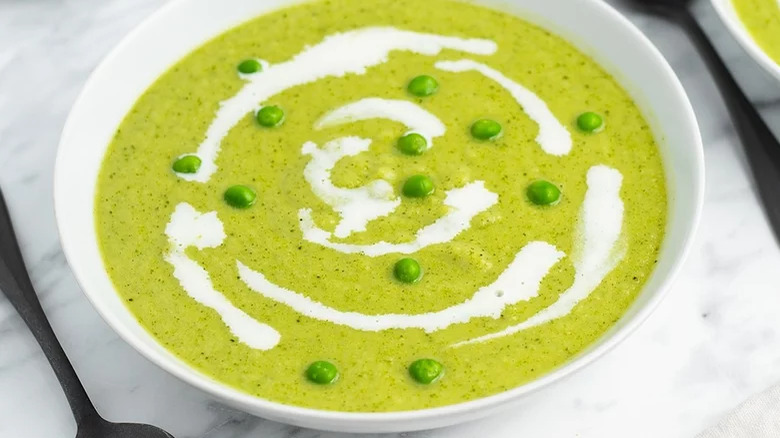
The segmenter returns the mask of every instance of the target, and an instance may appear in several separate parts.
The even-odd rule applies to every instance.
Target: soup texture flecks
[[[780,63],[780,2],[777,0],[731,0],[740,19],[748,30],[752,37],[765,53],[777,63]]]
[[[106,269],[131,312],[162,345],[203,373],[250,394],[278,402],[321,409],[372,412],[418,409],[472,400],[516,387],[557,368],[596,340],[622,316],[652,272],[664,234],[667,207],[663,167],[652,133],[630,96],[597,63],[554,34],[503,12],[449,0],[320,0],[269,13],[222,34],[178,62],[144,93],[123,121],[107,151],[98,182],[95,217]]]

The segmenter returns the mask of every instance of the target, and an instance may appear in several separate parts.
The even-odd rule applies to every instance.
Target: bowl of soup
[[[160,367],[230,405],[256,415],[301,426],[352,432],[386,432],[441,427],[487,415],[591,363],[637,327],[660,301],[688,251],[701,208],[703,184],[702,148],[696,121],[684,91],[667,63],[643,35],[610,7],[597,1],[533,0],[511,2],[435,0],[316,0],[307,2],[238,0],[218,5],[208,0],[180,0],[169,3],[130,34],[96,69],[73,108],[63,132],[56,165],[55,202],[63,248],[80,285],[99,313],[123,339]]]
[[[723,22],[737,41],[752,58],[768,72],[776,78],[780,80],[780,4],[774,0],[712,0],[712,4]]]

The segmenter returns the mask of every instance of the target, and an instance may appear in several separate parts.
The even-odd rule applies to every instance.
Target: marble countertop
[[[611,1],[648,35],[666,56],[686,87],[700,121],[705,147],[707,182],[703,220],[690,257],[668,298],[642,327],[624,343],[591,366],[562,383],[528,397],[511,413],[441,430],[400,434],[405,437],[623,437],[692,437],[749,396],[780,381],[780,255],[754,193],[741,150],[720,97],[702,63],[683,34],[668,23],[630,11],[616,1]],[[119,39],[164,2],[160,0],[0,0],[0,181],[11,208],[28,267],[45,309],[94,402],[109,419],[148,422],[164,427],[178,438],[279,437],[339,437],[335,434],[301,429],[260,419],[224,406],[151,364],[118,338],[98,316],[79,289],[66,264],[58,242],[52,203],[52,173],[56,146],[67,112],[90,71]],[[75,436],[75,426],[61,390],[36,343],[4,298],[0,297],[0,438],[46,438]],[[754,64],[734,42],[706,0],[696,4],[697,15],[770,124],[780,131],[780,85]]]

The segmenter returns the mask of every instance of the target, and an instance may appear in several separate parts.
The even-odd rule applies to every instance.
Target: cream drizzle
[[[217,169],[215,162],[224,136],[248,113],[259,109],[267,99],[287,89],[324,78],[365,73],[367,68],[385,62],[390,51],[401,50],[432,56],[445,48],[486,56],[497,51],[495,43],[488,40],[459,38],[405,31],[387,27],[370,27],[333,35],[306,49],[288,61],[273,66],[262,60],[263,71],[241,77],[248,82],[235,96],[223,101],[197,152],[203,163],[196,174],[178,174],[185,180],[206,182]],[[372,140],[356,137],[343,137],[327,142],[321,149],[311,141],[303,145],[301,153],[312,156],[303,173],[315,194],[340,214],[342,220],[332,234],[317,227],[310,208],[299,209],[300,226],[305,240],[345,253],[360,253],[372,257],[393,253],[409,254],[431,245],[449,242],[469,227],[474,217],[497,203],[498,197],[478,181],[448,191],[444,202],[451,210],[433,223],[421,228],[412,242],[392,243],[382,241],[366,246],[331,241],[331,237],[343,238],[356,231],[365,231],[367,222],[391,213],[399,204],[388,181],[378,180],[354,189],[339,188],[332,184],[330,172],[340,159],[368,150]],[[530,242],[517,253],[514,259],[494,282],[477,290],[470,299],[442,310],[413,315],[395,314],[372,315],[340,311],[313,300],[300,293],[271,283],[261,274],[236,260],[240,278],[254,291],[310,317],[369,331],[416,328],[431,332],[478,317],[497,318],[505,307],[537,296],[541,281],[564,254],[547,242]],[[470,339],[453,345],[460,346],[506,336],[565,316],[595,289],[624,256],[626,249],[619,244],[624,208],[619,194],[623,176],[616,170],[603,165],[590,168],[587,177],[588,188],[578,223],[574,258],[575,280],[556,302],[525,321],[498,332]],[[278,344],[281,336],[275,329],[254,319],[233,305],[213,287],[208,272],[187,256],[185,250],[192,245],[200,249],[220,246],[225,238],[224,229],[215,212],[201,214],[186,202],[176,206],[166,230],[172,248],[164,259],[174,267],[174,275],[188,294],[198,302],[216,311],[237,339],[253,348],[267,350]],[[476,71],[504,87],[539,127],[536,141],[546,153],[559,156],[569,153],[572,147],[570,134],[537,95],[487,65],[468,59],[454,61],[438,61],[435,68],[452,72]],[[422,135],[432,144],[434,138],[444,134],[445,126],[433,115],[411,102],[370,97],[343,106],[326,114],[315,125],[315,129],[374,118],[385,118],[405,124],[409,129]]]
[[[539,125],[539,131],[535,140],[546,153],[558,156],[565,155],[570,152],[572,145],[571,135],[567,130],[557,119],[548,107],[546,103],[535,94],[520,84],[510,79],[500,72],[484,64],[468,59],[453,61],[440,61],[435,63],[435,67],[444,71],[455,72],[476,71],[493,80],[506,89],[519,104],[527,115]]]
[[[314,142],[306,142],[302,148],[302,154],[311,156],[311,160],[304,169],[304,178],[310,185],[314,194],[339,214],[341,218],[333,233],[337,238],[344,238],[357,231],[365,231],[368,222],[391,213],[400,205],[401,200],[394,195],[392,185],[384,180],[375,180],[363,186],[352,188],[343,188],[335,186],[331,179],[331,172],[338,161],[347,156],[353,156],[369,150],[371,140],[358,137],[342,137],[326,143],[321,150]],[[320,129],[341,124],[376,118],[389,119],[403,124],[413,132],[418,133],[427,139],[430,149],[433,138],[441,136],[445,133],[445,126],[437,117],[412,102],[377,98],[366,98],[337,108],[324,116],[315,124],[315,129]]]
[[[551,267],[565,255],[547,242],[529,242],[518,252],[513,260],[494,282],[481,288],[469,299],[464,302],[438,311],[412,315],[406,314],[392,314],[370,315],[357,312],[346,312],[338,310],[311,299],[302,294],[272,283],[262,273],[253,270],[239,261],[237,264],[240,277],[250,289],[274,301],[285,304],[297,312],[312,318],[365,331],[375,331],[416,328],[431,332],[444,329],[454,324],[465,323],[476,317],[485,317],[498,318],[505,307],[537,296],[540,283]]]
[[[268,298],[289,306],[303,315],[365,331],[416,328],[431,332],[443,329],[453,324],[464,323],[476,317],[498,317],[506,306],[530,299],[538,295],[539,286],[551,267],[565,255],[547,242],[531,242],[522,248],[510,264],[493,283],[479,289],[469,300],[439,311],[413,315],[400,314],[369,315],[356,312],[343,312],[312,300],[304,295],[270,282],[262,274],[237,261],[239,276],[250,289]],[[560,295],[555,303],[523,322],[498,332],[453,344],[456,347],[506,336],[559,318],[571,312],[575,305],[591,293],[625,255],[618,244],[622,228],[624,206],[619,195],[623,177],[617,170],[602,165],[592,167],[587,174],[588,188],[580,214],[574,262],[575,270],[575,281],[569,289]],[[195,246],[200,249],[219,246],[225,238],[224,228],[214,212],[200,214],[188,204],[182,202],[176,208],[166,229],[173,249],[165,258],[174,268],[174,275],[192,298],[218,312],[227,326],[244,343],[258,349],[271,349],[279,342],[280,334],[271,327],[256,321],[228,302],[223,295],[213,289],[207,272],[183,253],[188,246]]]
[[[474,338],[454,344],[455,347],[486,341],[510,335],[554,320],[569,314],[577,304],[588,296],[618,264],[625,254],[626,248],[619,244],[623,221],[624,206],[620,196],[622,181],[622,174],[615,169],[600,164],[589,169],[587,176],[588,189],[581,209],[574,255],[575,278],[573,284],[559,296],[557,301],[523,322],[506,328],[498,332]]]
[[[409,132],[415,132],[425,137],[428,142],[428,149],[433,146],[433,138],[441,136],[446,132],[446,126],[433,114],[412,102],[404,100],[385,99],[371,96],[340,107],[328,113],[315,123],[314,128],[318,130],[328,127],[365,120],[378,118],[395,121],[403,124],[409,128]]]
[[[379,217],[387,215],[394,211],[402,201],[394,195],[392,186],[386,180],[374,180],[366,185],[354,188],[344,188],[335,186],[331,180],[331,172],[336,163],[344,157],[356,155],[369,149],[372,140],[355,137],[343,137],[326,143],[321,150],[314,142],[308,142],[303,145],[302,154],[312,156],[311,160],[304,169],[304,177],[311,187],[314,194],[339,214],[341,218],[334,231],[335,236],[341,238],[346,237],[355,231],[365,231],[367,223]]]
[[[384,241],[363,245],[329,241],[332,234],[316,226],[312,217],[312,209],[304,208],[299,210],[299,225],[303,233],[304,240],[330,248],[343,253],[360,253],[372,257],[393,253],[409,254],[431,245],[449,242],[457,235],[469,228],[471,220],[478,214],[486,210],[497,203],[499,196],[485,188],[483,181],[474,181],[460,188],[452,189],[446,192],[444,204],[450,208],[449,212],[432,223],[418,230],[413,241],[400,243],[392,243]]]
[[[419,328],[429,332],[440,330],[457,323],[464,323],[475,317],[488,317],[497,318],[505,307],[537,296],[540,283],[549,271],[549,269],[565,255],[547,242],[531,242],[522,248],[513,261],[494,282],[479,289],[469,300],[439,311],[413,315],[397,314],[369,315],[357,312],[343,312],[310,299],[304,295],[271,282],[262,274],[237,261],[239,276],[250,289],[272,300],[285,304],[303,315],[364,331],[376,331],[394,329]],[[580,213],[574,261],[575,279],[571,287],[561,294],[556,302],[522,323],[507,328],[499,332],[456,343],[456,347],[509,335],[559,318],[571,312],[575,305],[591,293],[625,255],[617,246],[622,228],[624,206],[619,194],[623,176],[616,170],[600,164],[589,169],[587,176],[588,189]]]
[[[429,56],[437,55],[442,49],[451,49],[479,55],[490,55],[498,49],[494,41],[482,39],[468,39],[407,31],[389,27],[367,27],[328,36],[321,42],[304,50],[288,61],[271,65],[257,73],[241,76],[249,82],[235,95],[221,102],[215,118],[207,130],[205,137],[196,152],[202,163],[198,171],[192,174],[177,174],[182,179],[206,183],[217,169],[216,161],[222,140],[233,127],[249,113],[255,111],[269,98],[293,87],[313,82],[328,77],[342,77],[348,74],[365,75],[367,68],[386,62],[390,51],[402,50]]]
[[[186,255],[185,250],[192,245],[200,250],[220,246],[226,237],[222,224],[215,212],[201,214],[189,204],[184,202],[177,205],[166,228],[166,233],[172,248],[165,256],[165,260],[174,267],[174,277],[178,279],[182,287],[191,298],[218,313],[233,335],[241,342],[254,349],[269,350],[279,343],[281,336],[274,328],[257,321],[235,306],[219,292],[215,290],[207,271]]]

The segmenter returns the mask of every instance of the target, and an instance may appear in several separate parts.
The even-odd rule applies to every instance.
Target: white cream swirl
[[[166,254],[165,260],[174,267],[173,275],[191,298],[218,313],[225,324],[238,339],[250,347],[261,350],[267,350],[276,346],[282,337],[275,329],[254,319],[236,307],[219,292],[215,290],[207,271],[186,255],[185,250],[192,245],[199,249],[219,247],[226,237],[222,223],[214,212],[202,214],[187,203],[180,203],[176,207],[166,228],[166,234],[171,245],[170,251]]]
[[[375,180],[363,186],[355,188],[344,188],[335,186],[331,180],[331,171],[338,161],[345,157],[356,155],[369,149],[372,140],[349,136],[336,139],[328,142],[320,150],[314,142],[306,142],[302,148],[302,154],[311,156],[311,160],[304,169],[303,174],[315,195],[337,212],[342,217],[332,234],[339,238],[344,238],[357,231],[365,231],[369,221],[392,213],[402,202],[395,196],[391,184],[383,180]],[[402,123],[413,132],[420,134],[427,140],[430,149],[434,137],[439,137],[445,133],[445,126],[436,116],[409,101],[374,98],[365,98],[338,108],[323,116],[315,125],[315,130],[357,121],[378,118],[386,119]],[[298,215],[315,229],[309,209],[302,209]],[[315,234],[318,242],[327,243],[330,234],[324,231]],[[313,233],[304,231],[304,237]]]
[[[501,331],[467,340],[453,346],[461,346],[503,337],[540,325],[569,314],[577,304],[588,296],[616,266],[625,255],[626,247],[620,244],[624,211],[624,206],[620,196],[622,176],[617,170],[600,164],[589,169],[587,176],[588,189],[581,209],[579,221],[577,225],[577,237],[573,262],[575,269],[575,278],[573,284],[559,296],[556,302],[521,323],[508,327]]]
[[[498,318],[505,307],[537,296],[540,284],[549,271],[564,255],[549,243],[536,241],[526,244],[494,282],[479,289],[469,300],[438,311],[411,315],[405,314],[370,315],[357,312],[343,312],[313,300],[300,293],[271,282],[262,274],[237,261],[239,275],[249,288],[271,300],[285,304],[297,312],[312,318],[366,331],[417,328],[430,332],[444,329],[453,324],[464,323],[478,317]],[[622,178],[619,172],[609,167],[601,165],[590,168],[587,177],[588,187],[580,214],[576,239],[575,280],[571,287],[561,294],[556,302],[522,323],[508,328],[500,332],[461,342],[457,346],[502,337],[559,318],[571,312],[575,305],[590,294],[624,256],[618,244],[623,222],[623,204],[619,196]]]
[[[243,76],[248,82],[236,95],[222,102],[213,121],[207,129],[205,137],[198,147],[196,154],[203,162],[197,172],[191,174],[179,173],[179,177],[190,181],[207,182],[217,169],[216,161],[223,138],[246,114],[256,110],[269,98],[293,87],[313,82],[328,77],[342,77],[348,74],[365,74],[367,68],[386,62],[390,51],[401,50],[432,56],[444,49],[451,49],[479,55],[490,55],[498,49],[494,41],[482,39],[468,39],[407,31],[391,27],[368,27],[328,36],[321,42],[306,49],[288,61],[278,64],[267,65],[261,72]]]
[[[549,271],[565,254],[546,242],[530,242],[517,253],[514,259],[492,283],[477,290],[469,300],[438,311],[415,314],[393,314],[371,315],[353,311],[349,312],[341,311],[312,300],[302,293],[272,283],[262,274],[237,260],[238,275],[249,288],[269,299],[285,304],[297,312],[309,317],[365,331],[417,328],[432,332],[479,317],[497,318],[505,307],[537,296],[540,284]],[[505,336],[557,319],[570,313],[574,306],[589,295],[624,256],[625,248],[620,246],[624,207],[619,195],[622,175],[614,169],[601,165],[590,168],[587,177],[588,189],[580,212],[574,261],[575,271],[575,282],[560,295],[556,302],[525,321],[498,332],[464,341],[453,346],[461,346]],[[217,311],[231,330],[239,339],[255,348],[272,348],[279,340],[279,333],[270,327],[253,320],[247,315],[230,304],[221,294],[214,290],[206,272],[184,254],[184,249],[189,246],[201,248],[220,246],[225,237],[222,225],[215,212],[200,214],[187,203],[178,205],[166,230],[173,248],[165,259],[174,266],[174,274],[188,293],[199,302]]]
[[[371,315],[358,312],[343,312],[315,301],[298,292],[277,285],[267,280],[263,274],[253,270],[242,263],[237,262],[240,278],[254,291],[273,300],[287,305],[296,311],[309,317],[365,331],[417,328],[430,332],[444,329],[453,324],[464,323],[476,317],[485,317],[498,318],[505,307],[537,296],[540,283],[551,267],[565,255],[547,242],[530,242],[517,253],[514,259],[495,281],[481,288],[469,299],[464,302],[439,311],[416,314],[391,314]]]
[[[447,71],[454,72],[476,71],[495,81],[509,92],[528,116],[538,124],[539,130],[536,141],[546,153],[557,156],[569,154],[572,146],[572,142],[570,134],[549,109],[546,103],[535,94],[520,84],[507,77],[500,72],[484,64],[472,60],[464,59],[455,61],[440,61],[435,64],[436,68]]]
[[[340,107],[326,114],[315,123],[314,128],[320,130],[328,127],[370,119],[384,119],[398,122],[403,124],[409,129],[409,133],[413,132],[421,135],[427,140],[429,150],[433,145],[433,139],[442,136],[446,130],[445,125],[433,114],[410,101],[369,97]]]
[[[332,233],[316,226],[311,207],[297,211],[303,239],[342,253],[374,257],[390,253],[410,254],[432,245],[447,244],[469,228],[474,217],[498,203],[500,197],[486,188],[484,181],[475,181],[447,191],[444,203],[450,210],[434,222],[420,228],[412,241],[396,243],[382,241],[363,245],[332,241],[332,237],[345,238],[354,232],[365,231],[370,221],[391,214],[401,202],[388,181],[378,179],[358,188],[336,187],[330,175],[339,160],[368,150],[372,140],[349,135],[326,142],[323,147],[306,141],[300,152],[311,157],[302,174],[316,196],[338,213],[341,219]],[[178,175],[190,181],[206,182],[217,169],[216,160],[222,139],[249,111],[256,110],[267,99],[287,89],[327,77],[366,73],[366,68],[385,62],[391,50],[404,50],[432,56],[447,48],[475,54],[492,54],[497,50],[494,42],[411,32],[385,27],[373,27],[332,35],[286,62],[274,65],[263,64],[263,72],[241,76],[249,82],[237,95],[223,101],[197,152],[203,164],[197,173]],[[274,284],[261,273],[236,260],[239,277],[252,290],[270,300],[284,304],[304,316],[366,331],[415,328],[431,332],[478,318],[498,318],[506,306],[535,298],[548,271],[566,255],[547,242],[533,241],[525,245],[493,282],[478,289],[468,300],[442,309],[418,314],[371,314],[339,310],[314,300],[288,286]],[[506,336],[567,315],[598,286],[624,256],[625,247],[620,244],[624,207],[619,195],[623,176],[613,168],[598,164],[587,172],[587,190],[576,229],[574,258],[575,276],[573,284],[551,305],[525,321],[497,332],[456,343],[456,347]],[[174,275],[191,298],[217,312],[234,335],[250,347],[263,350],[273,348],[281,339],[276,329],[253,319],[232,304],[214,288],[207,272],[185,254],[191,245],[200,249],[220,246],[226,237],[216,212],[202,214],[184,202],[177,206],[165,231],[172,246],[164,259],[174,267]],[[436,68],[454,73],[476,71],[505,88],[540,129],[535,139],[545,153],[559,156],[571,152],[571,136],[539,96],[485,64],[466,59],[436,62]],[[332,110],[315,123],[315,130],[377,117],[405,124],[409,131],[423,135],[430,144],[445,133],[445,126],[436,116],[410,101],[368,97]]]
[[[383,241],[363,245],[337,242],[332,242],[330,233],[316,226],[313,220],[311,209],[307,208],[299,210],[299,225],[302,231],[304,240],[324,246],[343,253],[359,253],[372,257],[393,253],[410,254],[431,245],[449,242],[462,232],[469,228],[472,219],[478,214],[486,210],[497,203],[498,196],[487,189],[482,181],[476,181],[459,188],[448,190],[443,204],[451,208],[449,212],[432,223],[419,229],[414,240],[408,242],[394,243]]]

